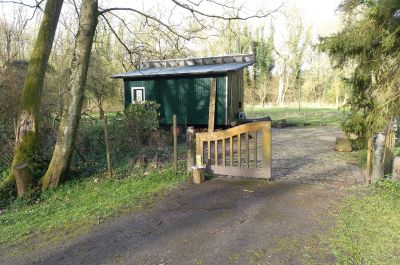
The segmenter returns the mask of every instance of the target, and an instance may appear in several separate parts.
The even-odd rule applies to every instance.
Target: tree
[[[272,71],[274,67],[274,60],[273,56],[274,48],[274,30],[271,26],[270,36],[266,39],[264,36],[264,29],[262,26],[258,31],[258,38],[253,41],[253,53],[256,59],[253,72],[254,72],[254,91],[258,96],[262,107],[264,107],[272,75]]]
[[[343,15],[343,30],[332,36],[322,39],[320,48],[328,53],[335,61],[338,67],[344,69],[349,68],[353,69],[352,75],[344,80],[350,90],[350,96],[347,103],[350,108],[351,113],[342,126],[346,133],[354,133],[359,135],[359,142],[361,146],[366,144],[366,139],[375,132],[381,129],[389,118],[400,114],[400,93],[398,89],[400,82],[400,55],[400,38],[398,33],[400,29],[400,3],[396,0],[383,0],[373,1],[345,0],[339,8]]]
[[[62,0],[48,0],[46,4],[42,20],[36,41],[30,58],[21,101],[20,110],[16,127],[16,137],[15,148],[12,167],[21,179],[17,183],[18,195],[24,195],[27,191],[28,186],[35,181],[31,169],[36,167],[35,162],[35,157],[39,151],[40,147],[39,132],[39,115],[44,79],[48,61],[63,2]],[[2,185],[1,190],[5,190],[15,182],[15,174],[11,173],[7,180]]]
[[[300,108],[301,95],[302,91],[302,76],[301,78],[302,68],[305,57],[305,50],[310,46],[311,34],[310,29],[306,29],[302,21],[300,16],[296,10],[287,13],[287,33],[286,38],[282,52],[278,53],[281,68],[280,71],[280,78],[276,103],[280,105],[284,103],[286,95],[289,89],[293,90],[294,98],[297,99]]]
[[[98,0],[83,0],[79,22],[79,25],[71,67],[71,71],[68,83],[64,109],[57,134],[57,141],[54,150],[53,155],[46,173],[42,179],[42,190],[58,186],[60,182],[66,179],[68,175],[72,158],[73,148],[81,116],[81,112],[84,96],[84,92],[94,36],[98,20]]]
[[[100,56],[101,50],[96,52],[97,56],[93,56],[89,70],[87,86],[86,90],[89,98],[94,99],[96,106],[98,110],[100,119],[103,121],[104,138],[105,142],[107,164],[108,168],[108,174],[109,178],[113,178],[113,172],[111,156],[111,149],[109,137],[108,122],[107,115],[104,110],[104,104],[106,100],[111,98],[117,94],[114,88],[114,83],[108,77],[112,74],[105,69],[110,69],[110,68],[107,62]]]

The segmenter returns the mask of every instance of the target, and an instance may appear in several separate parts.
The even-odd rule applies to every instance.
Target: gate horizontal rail
[[[203,164],[206,164],[206,171],[216,175],[226,175],[242,177],[262,178],[267,179],[271,178],[271,121],[262,121],[241,125],[236,127],[221,131],[201,133],[196,133],[196,154],[201,155]],[[261,147],[261,156],[259,154],[259,147]],[[261,136],[261,145],[259,141]],[[261,162],[257,159],[261,158]]]

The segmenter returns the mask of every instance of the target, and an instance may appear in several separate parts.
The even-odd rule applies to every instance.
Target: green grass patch
[[[268,107],[264,108],[256,106],[250,106],[245,109],[246,115],[250,118],[257,118],[269,116],[274,122],[285,118],[288,124],[293,126],[316,125],[331,125],[333,124],[338,125],[343,120],[345,116],[345,112],[341,110],[334,108],[302,108],[299,112],[298,108],[280,107]]]
[[[28,204],[20,199],[16,201],[4,212],[0,216],[0,246],[5,247],[38,236],[58,234],[60,232],[86,229],[109,217],[125,211],[139,209],[145,204],[153,201],[159,193],[177,186],[188,176],[183,169],[176,173],[169,167],[140,175],[134,175],[123,178],[109,179],[102,177],[94,177],[72,180],[55,189],[47,191],[41,194],[36,203]]]
[[[346,200],[338,215],[337,225],[329,240],[331,250],[336,258],[336,264],[400,264],[400,182],[387,180],[378,183],[375,187],[368,191],[366,195],[361,197],[352,197]]]

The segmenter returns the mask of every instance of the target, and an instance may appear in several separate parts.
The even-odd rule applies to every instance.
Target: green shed
[[[124,99],[125,109],[130,104],[150,100],[155,101],[160,104],[160,125],[171,125],[173,113],[177,115],[178,123],[205,127],[208,123],[210,100],[210,95],[212,80],[215,79],[216,86],[215,103],[215,126],[220,127],[235,125],[238,121],[240,114],[243,110],[244,91],[243,82],[243,69],[254,63],[254,55],[235,55],[231,56],[225,56],[167,60],[142,62],[140,69],[112,76],[114,78],[122,78],[124,82]]]

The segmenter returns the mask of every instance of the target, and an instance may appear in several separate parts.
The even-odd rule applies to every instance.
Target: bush
[[[125,111],[125,116],[124,120],[127,131],[125,132],[126,140],[131,141],[136,144],[147,144],[152,133],[158,128],[159,122],[159,115],[158,110],[160,105],[155,102],[151,101],[147,101],[142,103],[131,104]]]

